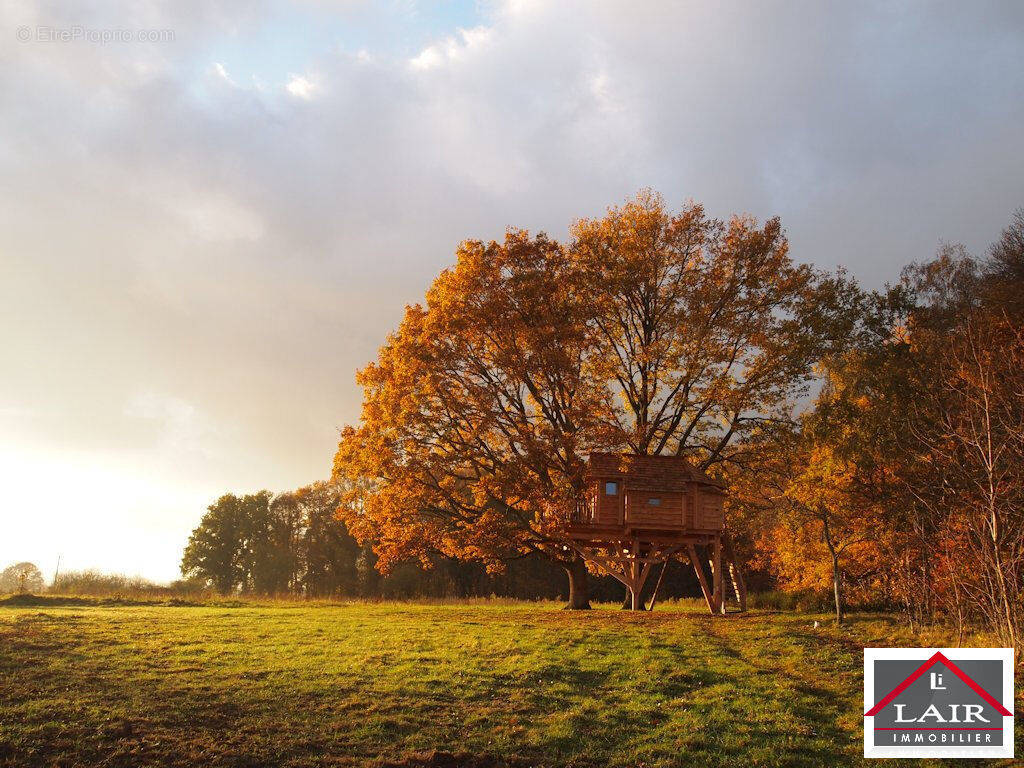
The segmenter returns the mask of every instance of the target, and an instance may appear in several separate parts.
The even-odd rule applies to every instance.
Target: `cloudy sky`
[[[359,393],[352,378],[465,237],[498,238],[509,224],[562,236],[574,217],[595,215],[649,185],[674,204],[696,198],[714,214],[781,215],[797,259],[828,267],[843,264],[864,283],[877,287],[948,240],[982,253],[1024,200],[1024,3],[787,3],[435,2],[402,0],[284,3],[39,3],[0,0],[0,565],[29,558],[45,569],[97,567],[165,580],[175,578],[182,546],[207,505],[224,491],[286,490],[327,476],[339,427],[358,417]]]

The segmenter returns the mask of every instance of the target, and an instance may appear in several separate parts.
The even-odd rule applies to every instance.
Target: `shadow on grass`
[[[204,605],[204,603],[175,598],[152,600],[118,597],[101,597],[59,596],[24,594],[15,594],[0,600],[0,607],[26,607],[69,606],[83,607],[92,606],[159,606],[182,607],[196,607]]]
[[[446,751],[415,752],[399,759],[384,759],[373,763],[373,768],[528,768],[526,767],[544,765],[535,761],[517,757],[502,757],[493,755],[468,753],[464,752],[456,753]]]

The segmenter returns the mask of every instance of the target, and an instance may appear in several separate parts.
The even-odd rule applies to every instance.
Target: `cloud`
[[[457,62],[478,51],[485,48],[492,38],[492,28],[480,26],[470,29],[457,29],[457,35],[447,37],[442,41],[432,44],[425,48],[409,62],[412,68],[418,70],[428,70],[442,65],[449,62]]]
[[[169,454],[168,459],[172,460],[181,457],[173,455],[185,452],[198,452],[207,456],[213,455],[213,431],[194,405],[172,395],[167,395],[151,392],[144,392],[133,396],[125,406],[124,413],[127,417],[151,422],[157,429],[158,443],[161,449]]]
[[[294,96],[307,101],[312,99],[320,89],[320,86],[306,77],[292,74],[285,88],[288,92]]]
[[[224,65],[219,62],[214,62],[211,68],[212,73],[226,83],[233,86],[237,85],[233,79],[231,78]]]
[[[199,196],[191,195],[186,199],[179,201],[167,200],[171,207],[177,214],[190,235],[198,240],[212,242],[239,240],[254,241],[260,238],[264,232],[263,222],[258,215],[225,195],[211,194],[204,194]]]

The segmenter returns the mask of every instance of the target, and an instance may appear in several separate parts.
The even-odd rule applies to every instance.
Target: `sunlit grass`
[[[664,604],[651,615],[622,612],[609,606],[590,612],[563,612],[553,603],[398,604],[228,603],[201,606],[72,605],[0,607],[0,763],[15,765],[360,765],[377,762],[416,765],[447,765],[444,751],[477,765],[757,766],[861,764],[862,646],[913,643],[887,616],[855,616],[848,628],[834,629],[824,616],[760,612],[714,619],[695,603]]]

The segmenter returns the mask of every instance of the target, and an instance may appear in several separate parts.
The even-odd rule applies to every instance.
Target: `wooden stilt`
[[[639,548],[639,542],[634,538],[629,548],[631,557],[626,567],[630,582],[627,586],[630,591],[630,609],[634,611],[641,610],[642,605],[639,605],[642,584],[640,581],[640,561],[641,554]]]
[[[671,556],[665,559],[665,561],[659,574],[650,603],[647,608],[648,611],[653,611],[655,606],[660,588]]]
[[[667,562],[688,545],[671,543],[642,543],[635,539],[629,542],[619,541],[591,547],[578,543],[570,545],[579,555],[605,573],[612,576],[627,588],[626,607],[640,611],[644,611],[643,589],[655,566],[661,563],[662,567],[651,602],[653,607],[667,568]],[[711,594],[708,583],[698,559],[694,545],[689,544],[689,557],[697,571],[705,597],[711,607]]]
[[[639,542],[635,541],[625,545],[619,544],[602,554],[577,545],[573,547],[581,556],[597,565],[600,569],[623,584],[627,589],[629,606],[634,610],[643,610],[642,597],[642,590],[654,564],[661,561],[664,554],[659,550],[650,550],[645,553],[640,551]]]
[[[720,536],[716,536],[712,543],[713,599],[714,606],[713,612],[721,614],[725,614],[726,610],[722,568],[722,544]]]
[[[746,589],[741,570],[735,556],[730,539],[727,535],[723,534],[723,547],[728,566],[731,582],[739,605],[739,609],[742,613],[746,611]]]
[[[642,591],[654,563],[648,558],[643,561],[639,558],[639,552],[637,552],[637,557],[633,562],[633,567],[635,575],[634,580],[634,585],[631,592],[632,602],[632,610],[640,611],[644,609],[642,598]]]
[[[694,568],[704,596],[710,611],[714,614],[715,608],[707,580],[700,559],[697,554],[696,547],[692,544],[687,544],[687,553],[691,563]]]
[[[630,580],[629,588],[630,592],[630,609],[634,611],[639,610],[638,605],[638,601],[639,597],[638,592],[639,564],[635,558],[638,553],[634,552],[634,558],[628,564],[628,568]]]

